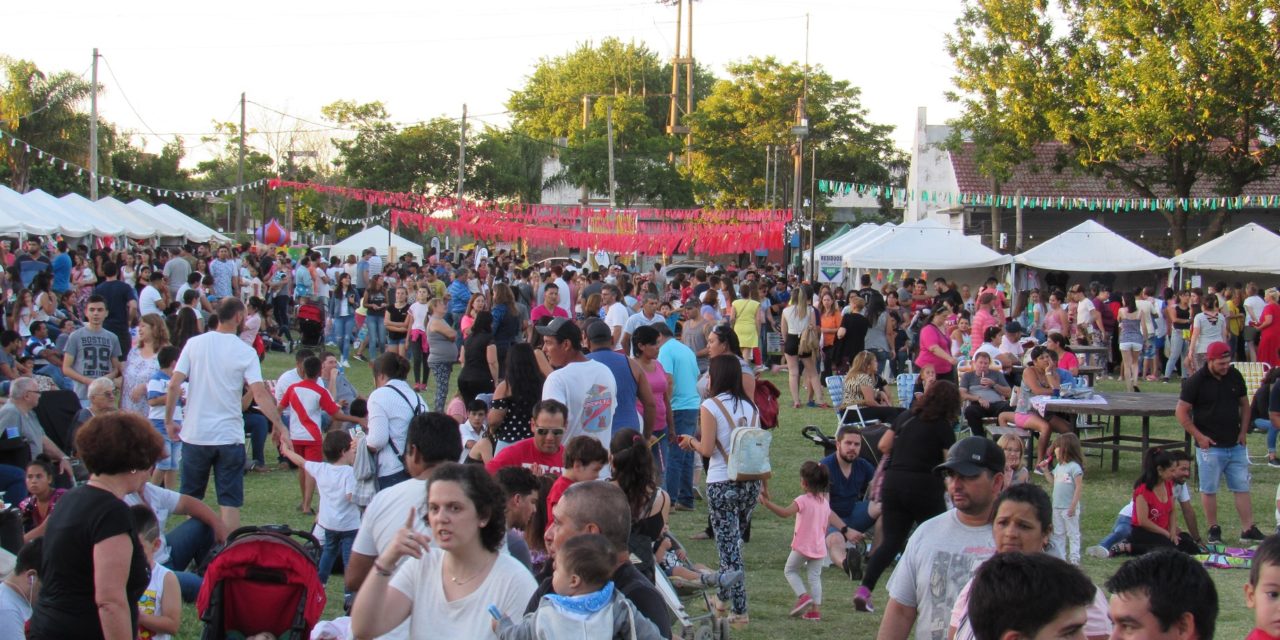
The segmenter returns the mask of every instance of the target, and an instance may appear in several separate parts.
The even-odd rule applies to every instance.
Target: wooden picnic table
[[[1084,404],[1072,402],[1068,399],[1050,399],[1045,406],[1046,411],[1076,414],[1101,415],[1114,417],[1111,434],[1080,439],[1082,446],[1087,449],[1111,450],[1112,454],[1112,471],[1119,471],[1119,453],[1125,450],[1144,454],[1152,446],[1183,448],[1188,454],[1192,453],[1190,434],[1184,434],[1184,439],[1151,438],[1150,433],[1150,417],[1175,416],[1179,394],[1118,392],[1094,393],[1106,399],[1106,404]],[[1126,416],[1141,417],[1141,435],[1122,434],[1122,418]]]

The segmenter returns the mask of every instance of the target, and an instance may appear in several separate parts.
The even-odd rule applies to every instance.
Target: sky
[[[506,126],[505,101],[521,86],[541,58],[563,55],[581,43],[611,36],[645,44],[665,60],[674,53],[676,8],[650,0],[475,0],[448,4],[434,0],[367,0],[363,2],[235,0],[213,2],[49,0],[9,6],[0,54],[30,60],[46,71],[89,72],[94,46],[101,51],[99,113],[117,125],[146,135],[138,141],[154,152],[179,132],[187,144],[187,165],[210,156],[214,145],[200,145],[200,134],[213,131],[212,121],[238,121],[240,92],[248,94],[247,127],[265,131],[296,126],[277,112],[321,123],[320,107],[339,99],[384,102],[395,122],[411,122],[460,113],[465,102],[474,121]],[[694,7],[693,54],[698,61],[722,76],[725,63],[753,56],[803,62],[806,51],[806,13],[809,17],[808,60],[862,89],[862,101],[873,121],[895,126],[893,139],[904,152],[911,147],[918,106],[928,107],[930,123],[942,123],[958,110],[944,98],[953,70],[943,43],[961,9],[957,0],[700,0]]]

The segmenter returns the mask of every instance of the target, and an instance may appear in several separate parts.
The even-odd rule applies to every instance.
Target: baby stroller
[[[247,636],[268,631],[281,640],[307,640],[323,612],[327,600],[324,586],[318,576],[319,543],[311,534],[281,526],[243,527],[230,534],[224,547],[213,556],[205,571],[203,583],[197,599],[197,610],[204,627],[202,638],[209,640],[227,638],[233,634]]]
[[[309,300],[298,306],[296,315],[301,336],[301,346],[316,348],[324,345],[325,312],[321,305]]]

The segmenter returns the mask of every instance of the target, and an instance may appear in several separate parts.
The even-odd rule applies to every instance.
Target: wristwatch
[[[841,527],[840,532],[843,535],[847,535],[848,529],[849,531],[849,526],[846,525]]]

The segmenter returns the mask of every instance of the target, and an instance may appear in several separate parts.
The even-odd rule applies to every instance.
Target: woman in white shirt
[[[757,424],[758,410],[743,388],[740,361],[732,355],[720,355],[711,359],[709,367],[710,383],[709,397],[701,404],[698,436],[681,435],[678,444],[683,450],[696,451],[710,461],[707,473],[707,501],[719,558],[720,572],[744,571],[741,536],[756,505],[761,489],[760,481],[739,482],[730,480],[725,452],[730,448],[733,428]],[[730,603],[729,623],[741,629],[748,621],[745,582],[739,581],[720,589],[720,601]]]
[[[488,609],[491,605],[508,616],[521,614],[538,587],[529,571],[511,555],[498,553],[507,531],[505,514],[506,499],[499,485],[480,466],[446,463],[434,470],[428,483],[427,514],[410,511],[405,525],[373,563],[373,569],[362,584],[352,610],[352,633],[358,637],[375,637],[389,632],[408,618],[410,638],[465,638],[473,640],[495,637]],[[433,533],[430,538],[412,528],[419,517],[426,517]]]
[[[820,406],[814,400],[820,397],[820,384],[815,363],[817,353],[800,354],[800,338],[806,328],[817,322],[817,315],[810,303],[810,291],[803,285],[792,290],[790,304],[782,313],[781,331],[784,337],[784,353],[788,369],[788,381],[794,408],[800,408],[800,388],[802,383],[808,395],[808,406],[812,408]],[[804,369],[803,382],[801,379],[801,363]],[[824,402],[821,408],[829,408]]]

